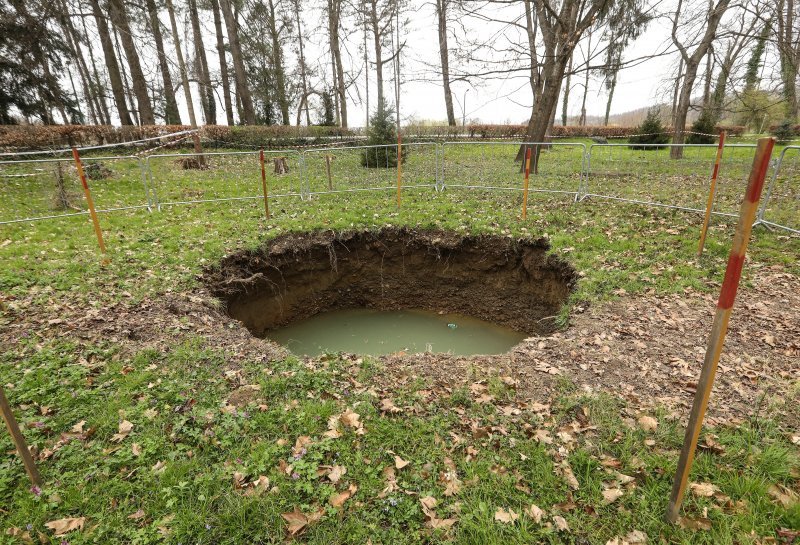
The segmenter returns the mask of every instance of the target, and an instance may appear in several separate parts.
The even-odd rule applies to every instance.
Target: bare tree
[[[109,0],[109,8],[111,19],[118,32],[130,71],[133,91],[135,95],[138,108],[139,120],[142,125],[155,125],[155,120],[152,107],[138,53],[135,48],[134,41],[123,0]]]
[[[436,10],[439,44],[439,48],[443,86],[447,119],[450,126],[455,126],[456,123],[453,106],[453,99],[450,86],[449,54],[447,33],[448,29],[448,10],[451,0],[436,0]]]
[[[219,0],[221,9],[224,16],[234,68],[235,81],[238,99],[241,101],[243,122],[248,125],[252,125],[256,123],[255,112],[252,99],[247,82],[247,78],[246,71],[242,54],[237,23],[233,13],[230,0]]]
[[[278,19],[279,14],[276,10],[276,4],[275,0],[267,0],[268,12],[268,29],[271,41],[272,68],[274,72],[275,82],[275,89],[281,113],[281,118],[284,125],[290,125],[289,108],[289,103],[286,86],[286,80],[282,46],[283,40],[282,35],[287,28],[286,24]]]
[[[570,57],[583,34],[603,16],[612,5],[613,0],[524,0],[525,13],[531,62],[531,85],[534,97],[534,102],[526,133],[526,140],[533,142],[544,142],[554,119],[560,88]],[[539,52],[536,41],[537,29],[541,34],[543,50]],[[517,155],[517,160],[522,160],[524,150],[522,146]],[[534,169],[539,161],[537,156],[534,161]]]
[[[399,54],[402,47],[398,47],[394,54],[384,59],[384,48],[391,39],[394,26],[395,10],[399,10],[399,0],[366,0],[363,7],[373,39],[373,44],[375,56],[375,67],[378,104],[386,104],[384,92],[384,77],[383,70],[385,64],[395,61],[395,56]]]
[[[161,25],[158,15],[158,11],[154,0],[146,0],[146,6],[151,28],[153,34],[163,85],[163,91],[165,102],[165,122],[168,124],[181,124],[181,120],[175,97],[175,92],[164,47]]]
[[[105,60],[106,67],[116,108],[122,125],[133,125],[125,98],[125,91],[111,36],[106,19],[99,4],[99,0],[89,0],[92,9],[98,32]]]
[[[231,100],[231,94],[229,73],[225,51],[224,37],[222,31],[222,24],[219,4],[219,0],[210,0],[211,4],[215,28],[217,53],[218,53],[220,68],[220,75],[223,91],[223,100],[225,109],[227,125],[234,126],[233,106]]]
[[[777,21],[777,45],[780,59],[783,94],[787,104],[788,117],[794,121],[798,119],[798,105],[797,92],[798,74],[800,67],[800,33],[796,26],[796,20],[800,18],[797,12],[798,7],[793,0],[776,0],[775,17]]]
[[[340,34],[342,11],[342,0],[327,0],[328,29],[329,43],[332,59],[335,96],[337,121],[342,127],[347,128],[348,124],[346,92],[346,87],[344,77],[340,44]]]
[[[189,115],[190,125],[197,128],[197,123],[189,81],[188,74],[181,47],[179,35],[176,21],[174,8],[172,0],[166,0],[167,11],[168,11],[175,47],[177,60],[181,77],[182,85]]]
[[[681,20],[681,14],[684,0],[679,0],[673,18],[671,37],[679,52],[684,65],[681,88],[675,113],[673,127],[673,144],[682,144],[685,140],[685,130],[687,117],[691,102],[691,97],[700,63],[707,53],[715,38],[718,26],[730,3],[730,0],[717,0],[716,4],[711,3],[704,19],[705,29],[701,32],[696,32],[691,38],[682,40],[678,36],[678,30]],[[672,146],[670,152],[671,158],[678,159],[683,158],[683,148],[679,146]],[[693,52],[689,51],[691,44],[696,44]],[[697,15],[693,14],[692,18],[697,22]]]
[[[189,0],[188,5],[192,29],[195,58],[195,70],[197,74],[200,85],[201,106],[202,106],[206,124],[216,125],[216,103],[204,45],[202,38],[202,34],[197,6],[197,0]]]

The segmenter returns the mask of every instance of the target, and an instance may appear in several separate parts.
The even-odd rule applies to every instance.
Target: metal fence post
[[[306,168],[305,159],[306,150],[300,152],[299,160],[300,170],[300,196],[301,200],[305,200],[310,199],[310,181],[308,178],[308,172]]]
[[[149,180],[150,195],[150,199],[157,211],[161,212],[161,207],[153,179],[152,169],[150,163],[150,158],[149,156],[145,158],[145,163]]]
[[[137,157],[137,161],[139,166],[141,176],[147,202],[147,207],[148,211],[152,213],[152,199],[150,193],[145,166],[143,161],[141,157]]]
[[[787,149],[791,149],[791,147],[785,147],[782,151],[779,157],[773,165],[773,174],[771,178],[765,194],[758,211],[754,225],[755,226],[764,223],[764,217],[767,205],[771,197],[772,190],[781,169],[784,157],[786,153]]]

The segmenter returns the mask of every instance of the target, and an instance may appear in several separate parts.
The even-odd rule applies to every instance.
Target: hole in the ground
[[[273,338],[299,354],[342,351],[366,354],[433,351],[460,354],[491,354],[505,352],[527,335],[548,334],[556,328],[555,319],[574,286],[577,274],[568,263],[547,253],[549,247],[546,239],[518,240],[493,235],[465,236],[452,232],[387,228],[377,231],[338,233],[328,231],[280,236],[259,250],[239,252],[227,257],[205,276],[211,291],[225,302],[228,315],[242,322],[254,336]]]

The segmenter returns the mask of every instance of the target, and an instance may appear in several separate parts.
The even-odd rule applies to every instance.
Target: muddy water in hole
[[[268,338],[285,346],[296,354],[313,356],[328,352],[346,352],[359,354],[378,355],[398,352],[417,353],[421,352],[450,353],[457,355],[495,354],[504,353],[527,336],[511,329],[478,319],[458,314],[442,314],[421,310],[384,311],[368,309],[348,309],[327,312],[267,333]]]

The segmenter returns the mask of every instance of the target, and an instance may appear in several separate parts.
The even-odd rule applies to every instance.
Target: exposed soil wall
[[[414,308],[446,312],[456,312],[499,323],[528,334],[547,334],[555,328],[554,319],[575,285],[576,274],[568,263],[547,253],[549,246],[545,239],[515,240],[498,236],[464,236],[451,232],[387,228],[382,230],[339,233],[328,231],[280,236],[256,251],[242,251],[227,257],[216,267],[206,272],[206,281],[213,294],[222,299],[230,316],[240,321],[257,337],[272,329],[332,309],[363,307],[382,309]]]

